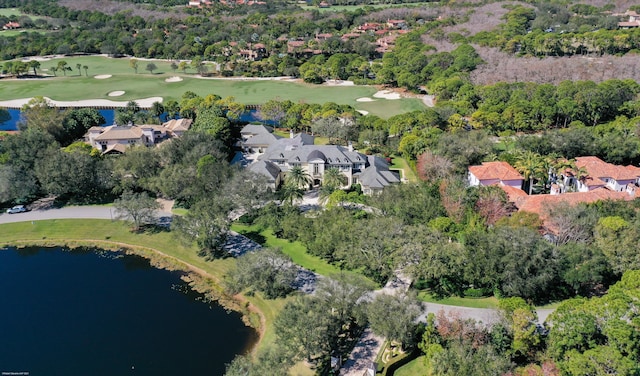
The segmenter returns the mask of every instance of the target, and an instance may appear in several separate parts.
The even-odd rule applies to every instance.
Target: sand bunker
[[[327,80],[326,83],[326,85],[333,86],[354,86],[354,82],[353,81],[335,80]]]
[[[112,75],[97,75],[95,76],[94,77],[94,78],[99,79],[107,79],[112,77]]]
[[[369,113],[368,111],[364,110],[356,110],[363,115],[368,115]]]
[[[383,91],[379,91],[372,96],[375,98],[381,98],[391,100],[396,100],[401,98],[400,94],[392,91],[390,90],[381,90]]]
[[[129,102],[127,101],[115,101],[104,99],[91,99],[76,101],[61,101],[51,100],[50,98],[44,97],[51,105],[58,107],[126,107]],[[162,103],[163,99],[162,97],[151,97],[149,98],[133,99],[141,108],[150,108],[154,102],[158,102]],[[0,101],[0,107],[21,107],[30,101],[33,98],[23,98],[7,101]]]
[[[373,102],[374,100],[374,99],[367,97],[360,97],[362,98],[357,98],[356,101],[359,102]]]
[[[179,82],[183,80],[182,78],[177,76],[172,76],[174,77],[170,77],[166,79],[165,78],[165,82]]]
[[[112,97],[121,96],[125,94],[125,91],[113,91],[106,94],[110,97]]]

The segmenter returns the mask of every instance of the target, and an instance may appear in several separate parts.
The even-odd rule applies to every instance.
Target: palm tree
[[[304,190],[295,186],[291,185],[285,183],[282,187],[280,191],[282,196],[283,201],[291,205],[295,202],[302,199],[304,195]]]
[[[33,69],[34,75],[35,76],[37,76],[37,69],[39,69],[41,65],[39,61],[35,60],[33,60],[29,62],[29,67]]]
[[[161,116],[165,111],[165,109],[161,102],[153,102],[150,111],[151,113],[160,120],[161,120]]]
[[[529,183],[528,195],[531,195],[532,193],[533,184],[534,180],[538,179],[546,173],[548,172],[544,170],[544,165],[542,157],[537,153],[530,151],[524,151],[518,158],[514,166],[514,168],[520,172]]]
[[[337,168],[333,167],[324,171],[322,186],[320,189],[320,195],[323,201],[326,201],[332,193],[344,186],[346,186],[348,182],[347,177]]]
[[[79,63],[76,64],[76,69],[78,70],[79,74],[80,77],[81,75],[81,71],[82,65]]]
[[[66,76],[66,72],[68,67],[68,63],[66,61],[62,60],[57,63],[57,69],[62,71],[65,76]]]
[[[323,182],[323,186],[329,187],[333,190],[339,189],[347,184],[347,178],[344,174],[340,172],[338,168],[333,167],[324,171]]]
[[[89,77],[88,76],[88,67],[87,65],[83,65],[83,67],[82,67],[85,72],[85,76]]]
[[[56,71],[57,73],[58,68],[54,66],[50,68],[50,71],[54,73],[54,76],[57,76]]]
[[[301,188],[306,189],[311,184],[312,180],[309,174],[300,166],[295,166],[290,169],[285,178],[285,184],[295,188]]]

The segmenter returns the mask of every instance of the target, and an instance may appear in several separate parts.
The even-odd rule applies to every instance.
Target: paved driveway
[[[116,219],[115,208],[108,206],[69,206],[69,207],[35,210],[23,213],[13,214],[8,214],[4,211],[0,216],[0,224],[39,220],[58,219]],[[159,212],[158,217],[170,217],[172,213]]]

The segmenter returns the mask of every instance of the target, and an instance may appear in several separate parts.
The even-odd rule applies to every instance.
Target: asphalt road
[[[11,214],[4,212],[0,215],[0,224],[9,223],[29,221],[55,219],[116,219],[115,208],[108,206],[69,206],[69,207],[45,209],[43,210],[35,210],[23,213]],[[166,216],[170,217],[171,213],[158,212],[159,216]]]

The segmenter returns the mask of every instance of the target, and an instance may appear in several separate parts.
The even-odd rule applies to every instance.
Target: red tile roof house
[[[563,203],[573,206],[582,203],[591,203],[604,200],[618,200],[631,201],[637,196],[633,190],[625,192],[616,192],[603,188],[599,188],[586,192],[577,192],[554,195],[543,194],[539,195],[526,195],[517,197],[512,201],[510,196],[508,200],[513,202],[518,210],[537,214],[543,222],[543,224],[547,231],[552,233],[557,234],[557,230],[549,219],[551,208]]]
[[[563,173],[560,192],[566,192],[570,186],[578,192],[587,192],[595,190],[599,188],[605,188],[619,192],[627,191],[630,185],[640,186],[640,167],[630,166],[623,166],[607,163],[594,156],[576,157],[575,165],[587,174],[579,179],[574,176],[574,171],[568,170]]]
[[[521,189],[524,182],[524,177],[514,168],[506,162],[498,161],[492,162],[483,162],[481,166],[469,166],[468,181],[471,186],[477,186],[481,185],[486,186],[497,184],[503,186],[509,186],[514,188]]]
[[[21,28],[21,26],[19,23],[15,22],[7,22],[3,27],[4,30],[15,29]]]

